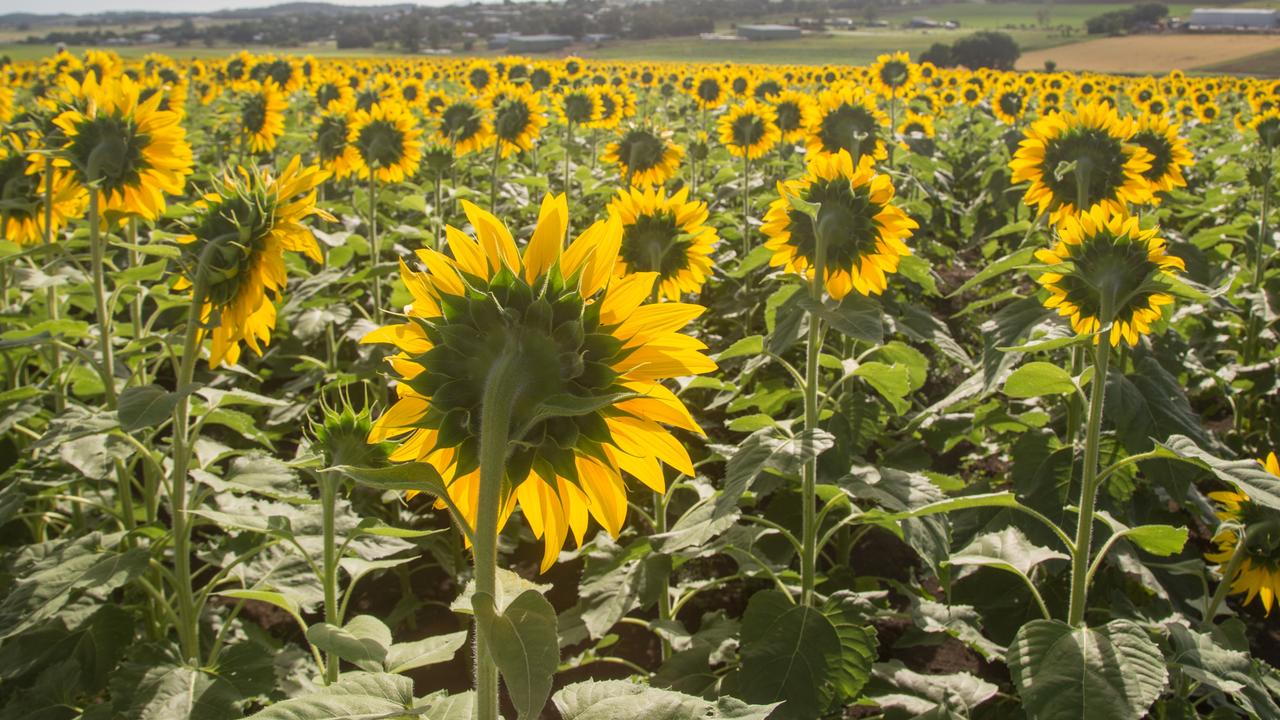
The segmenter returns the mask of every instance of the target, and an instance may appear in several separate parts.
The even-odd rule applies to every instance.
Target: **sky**
[[[0,14],[19,13],[57,14],[62,13],[83,14],[111,11],[143,10],[173,12],[212,12],[218,10],[270,6],[287,0],[0,0]],[[341,0],[338,4],[363,6],[396,4],[400,2],[411,2],[427,6],[442,6],[456,3],[460,0]]]

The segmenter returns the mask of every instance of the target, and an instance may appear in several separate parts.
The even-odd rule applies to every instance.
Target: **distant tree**
[[[1044,62],[1044,69],[1046,73],[1054,73],[1057,69],[1057,63],[1053,60],[1047,58]]]
[[[445,38],[445,30],[444,23],[438,21],[434,21],[429,24],[427,28],[427,41],[430,48],[434,49],[438,49],[443,45]]]
[[[368,28],[362,24],[341,27],[336,34],[336,44],[338,49],[368,48],[373,46],[374,38]]]
[[[949,45],[939,42],[934,42],[931,47],[919,56],[918,60],[921,62],[929,62],[938,67],[951,67],[955,65],[952,49]]]
[[[425,30],[423,17],[419,9],[415,8],[406,14],[401,22],[398,35],[401,48],[407,53],[417,53],[421,48],[425,34]]]
[[[983,31],[961,39],[954,44],[951,50],[954,63],[971,69],[988,68],[1010,71],[1021,54],[1018,46],[1011,36],[1003,32]]]

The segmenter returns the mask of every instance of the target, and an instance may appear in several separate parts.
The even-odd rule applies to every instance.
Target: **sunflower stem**
[[[336,494],[338,478],[335,472],[324,471],[319,474],[322,514],[323,552],[323,587],[325,599],[324,612],[325,622],[331,625],[340,626],[337,584],[338,576],[335,525]],[[325,684],[330,685],[339,679],[339,658],[332,652],[327,652],[325,659]]]
[[[816,559],[818,548],[818,521],[816,510],[817,455],[813,447],[814,438],[819,422],[818,390],[819,380],[819,358],[821,350],[821,317],[810,311],[806,348],[806,363],[804,393],[804,427],[806,434],[807,452],[810,457],[803,469],[802,487],[801,605],[813,606],[816,581]],[[810,284],[811,297],[815,308],[820,306],[823,300],[827,243],[823,226],[815,215],[813,219],[815,234],[815,249],[813,267],[814,276]]]
[[[501,148],[502,140],[495,140],[493,154],[491,164],[490,201],[489,206],[490,212],[497,213],[498,174],[500,166],[501,156]]]
[[[45,163],[46,181],[44,185],[43,228],[43,240],[46,252],[52,257],[53,251],[53,237],[52,218],[54,191],[54,170],[51,159],[46,158]],[[54,405],[55,411],[60,414],[65,410],[65,397],[61,389],[62,380],[61,376],[62,358],[61,347],[56,343],[51,343],[51,374],[55,380]],[[56,324],[60,314],[56,284],[50,284],[47,290],[46,300],[48,319]]]
[[[1270,207],[1271,157],[1269,152],[1263,171],[1263,182],[1261,190],[1261,201],[1258,236],[1255,246],[1254,271],[1252,289],[1259,294],[1265,294],[1265,272],[1267,261],[1266,255],[1268,228],[1267,223]],[[1246,365],[1257,361],[1260,350],[1260,335],[1264,327],[1260,313],[1256,312],[1250,315],[1244,351]]]
[[[131,304],[130,311],[133,339],[135,343],[140,341],[143,331],[143,311],[144,297],[142,283],[137,283],[137,293]],[[127,228],[127,238],[130,245],[137,245],[137,217],[130,217]],[[145,359],[137,365],[138,385],[145,385],[149,383]],[[142,254],[134,248],[130,248],[128,252],[130,267],[135,268],[143,264]]]
[[[746,147],[743,147],[743,167],[742,190],[743,212],[742,239],[742,259],[746,257],[750,249],[750,227],[749,223],[750,209],[750,158]]]
[[[521,382],[522,372],[519,348],[508,342],[490,370],[486,379],[481,408],[480,463],[480,483],[473,540],[474,584],[475,593],[496,596],[497,542],[512,410]],[[491,641],[477,623],[475,658],[477,699],[476,720],[499,720],[499,673],[489,647]]]
[[[1110,352],[1110,340],[1108,330],[1112,322],[1112,299],[1109,291],[1104,288],[1099,317],[1100,332],[1096,339],[1094,366],[1086,431],[1078,523],[1072,555],[1072,571],[1068,623],[1073,627],[1083,625],[1087,598],[1088,575],[1091,553],[1094,512],[1099,484],[1098,479],[1102,419]]]
[[[90,231],[91,271],[93,288],[97,313],[101,359],[100,373],[103,381],[105,398],[109,409],[115,409],[117,399],[114,381],[114,354],[111,333],[111,318],[105,288],[105,253],[104,240],[101,236],[99,210],[99,193],[95,187],[89,191],[90,198],[89,209]]]
[[[1205,628],[1211,627],[1219,607],[1230,593],[1232,581],[1247,555],[1247,536],[1245,528],[1241,528],[1238,532],[1237,542],[1231,558],[1227,565],[1222,571],[1222,578],[1213,595],[1206,605],[1201,625]]]
[[[372,166],[369,170],[369,214],[368,219],[370,238],[370,270],[373,277],[374,295],[374,318],[380,318],[382,311],[382,292],[378,266],[380,259],[380,250],[378,242],[377,223],[377,186],[376,171]]]
[[[667,501],[670,490],[668,486],[666,493],[654,493],[654,533],[660,535],[668,531],[667,510]],[[662,579],[661,588],[658,598],[658,619],[665,626],[672,618],[672,613],[669,580],[671,575],[667,572]],[[671,644],[664,634],[661,638],[661,659],[664,663],[670,658],[672,650]]]
[[[173,411],[172,472],[169,496],[173,538],[174,564],[173,582],[176,586],[179,645],[183,658],[194,663],[200,658],[198,617],[192,589],[190,565],[190,530],[187,503],[188,467],[195,438],[190,436],[189,397],[199,350],[202,312],[208,289],[208,282],[203,257],[196,269],[192,295],[189,306],[183,347],[175,389],[178,398]]]

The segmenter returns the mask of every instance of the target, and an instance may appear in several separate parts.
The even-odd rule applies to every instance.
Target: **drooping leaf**
[[[556,614],[549,602],[537,590],[527,590],[519,595],[499,615],[494,597],[486,593],[475,593],[471,599],[480,634],[489,639],[486,646],[499,671],[520,719],[539,717],[551,693],[552,683],[559,661]]]
[[[1074,628],[1057,620],[1033,620],[1020,629],[1007,653],[1008,666],[1028,716],[1034,720],[1060,720],[1101,717],[1117,720],[1140,720],[1165,687],[1167,676],[1163,655],[1140,626],[1128,620],[1116,620],[1097,628]]]

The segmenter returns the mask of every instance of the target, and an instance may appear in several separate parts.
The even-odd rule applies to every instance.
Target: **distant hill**
[[[0,27],[12,27],[27,26],[32,28],[60,25],[78,25],[83,26],[96,24],[109,25],[148,23],[200,18],[237,19],[270,18],[303,14],[331,16],[378,14],[388,12],[404,11],[417,6],[411,3],[397,3],[373,6],[355,6],[321,2],[289,2],[261,7],[223,10],[203,13],[188,12],[118,11],[84,14],[41,14],[24,12],[0,14]]]

